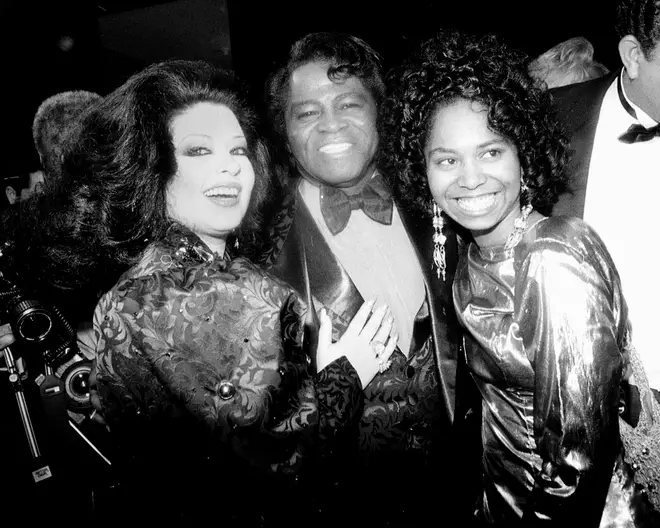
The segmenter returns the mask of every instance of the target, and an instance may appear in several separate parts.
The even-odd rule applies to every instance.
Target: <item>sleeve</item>
[[[187,271],[181,278],[165,272],[122,282],[100,302],[95,315],[95,328],[97,344],[97,383],[104,416],[111,430],[132,431],[126,435],[135,439],[135,431],[145,431],[142,445],[151,444],[145,438],[156,431],[177,435],[189,429],[191,440],[194,431],[210,442],[209,450],[237,455],[253,465],[275,472],[296,472],[307,454],[330,441],[336,430],[354,423],[361,413],[361,389],[357,374],[345,358],[341,358],[315,376],[309,370],[309,363],[299,344],[300,305],[289,288],[265,275],[247,272],[234,276],[202,268]]]
[[[544,525],[599,526],[619,446],[618,433],[618,391],[624,365],[618,338],[621,312],[613,293],[618,290],[618,276],[600,265],[608,260],[599,254],[583,254],[561,243],[539,246],[523,261],[517,286],[516,299],[525,348],[531,354],[535,373],[534,432],[538,452],[542,460],[542,469],[537,476],[531,500],[528,504],[523,519],[525,526]]]

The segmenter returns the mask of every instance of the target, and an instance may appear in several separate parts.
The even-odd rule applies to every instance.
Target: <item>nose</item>
[[[234,155],[228,153],[226,156],[221,157],[220,161],[218,165],[218,172],[226,173],[232,176],[236,176],[240,173],[241,169],[240,164]]]
[[[325,113],[320,121],[319,130],[324,132],[331,133],[335,133],[341,130],[347,126],[347,125],[342,116],[338,115],[334,112],[330,111]]]
[[[487,180],[487,176],[484,172],[480,164],[472,160],[470,160],[465,162],[460,172],[458,182],[461,187],[472,190],[477,188]]]

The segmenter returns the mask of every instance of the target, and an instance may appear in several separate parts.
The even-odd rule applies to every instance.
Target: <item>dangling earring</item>
[[[445,280],[446,272],[445,249],[444,245],[447,237],[443,234],[442,230],[444,223],[438,207],[434,200],[433,205],[433,241],[434,245],[433,256],[433,262],[437,270],[437,275],[439,279],[441,275],[444,282]]]
[[[234,248],[237,249],[241,246],[240,245],[238,237],[236,237],[235,240],[234,244]]]
[[[523,205],[525,205],[529,203],[529,188],[523,176],[521,175],[520,181],[521,203]]]

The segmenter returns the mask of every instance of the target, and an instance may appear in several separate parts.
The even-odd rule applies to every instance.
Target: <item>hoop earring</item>
[[[433,242],[434,246],[433,255],[433,262],[436,268],[438,279],[442,276],[442,280],[445,281],[446,275],[445,245],[446,237],[442,231],[444,224],[440,210],[434,200],[433,205]]]

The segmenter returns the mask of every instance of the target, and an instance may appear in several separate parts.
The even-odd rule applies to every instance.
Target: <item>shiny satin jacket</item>
[[[300,307],[295,294],[286,284],[266,273],[245,259],[224,260],[213,254],[202,241],[184,227],[173,225],[164,241],[150,245],[140,263],[130,269],[100,301],[95,312],[97,380],[104,415],[128,469],[140,464],[175,483],[175,466],[187,474],[196,472],[217,478],[213,490],[224,488],[223,477],[234,487],[248,468],[258,468],[261,473],[297,473],[304,459],[331,441],[337,431],[359,419],[362,408],[362,393],[357,373],[343,356],[316,375],[309,371],[309,362],[300,344]],[[232,470],[211,470],[213,463]]]
[[[507,526],[522,518],[526,526],[541,519],[565,526],[598,526],[606,501],[615,500],[608,491],[620,448],[618,422],[619,385],[624,367],[624,352],[628,343],[627,310],[614,264],[597,234],[582,220],[564,217],[543,218],[528,229],[521,242],[510,251],[501,247],[481,249],[470,243],[459,264],[454,285],[454,299],[458,315],[474,338],[466,343],[467,362],[482,395],[483,487],[480,515],[489,522]]]

